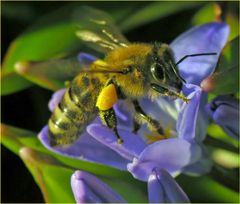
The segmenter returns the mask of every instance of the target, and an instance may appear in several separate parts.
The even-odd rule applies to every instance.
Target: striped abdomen
[[[81,74],[72,81],[70,87],[66,91],[61,101],[55,109],[52,114],[50,118],[48,123],[49,129],[49,140],[51,146],[60,146],[73,143],[84,130],[87,125],[96,117],[98,111],[95,105],[97,97],[102,86],[98,78],[89,77],[85,74]]]

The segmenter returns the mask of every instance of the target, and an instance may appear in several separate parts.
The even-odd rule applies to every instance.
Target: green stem
[[[239,192],[239,186],[238,182],[239,174],[239,170],[238,168],[230,169],[225,168],[216,164],[215,164],[212,169],[210,173],[209,174],[210,177],[219,183],[224,185],[233,190],[234,191]]]
[[[239,152],[238,148],[233,146],[230,144],[214,138],[212,136],[208,135],[207,135],[206,139],[204,141],[205,144],[208,145],[219,148],[230,151],[235,153],[239,153]]]

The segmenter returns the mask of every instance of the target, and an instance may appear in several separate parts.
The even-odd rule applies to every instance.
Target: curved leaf
[[[52,13],[46,15],[39,19],[36,23],[31,26],[21,35],[14,40],[10,45],[5,56],[2,67],[2,73],[1,77],[3,81],[8,75],[12,75],[11,81],[5,80],[4,87],[4,92],[1,94],[9,94],[27,87],[31,86],[31,83],[28,82],[15,72],[15,64],[20,61],[39,61],[66,56],[79,50],[82,45],[74,34],[70,20],[71,13],[75,6],[76,5],[71,5],[57,10]],[[15,85],[12,81],[18,81],[22,82]]]
[[[177,182],[180,184],[183,189],[187,194],[192,202],[203,203],[219,202],[220,203],[226,202],[229,203],[233,202],[234,203],[238,203],[238,193],[237,193],[218,183],[207,176],[195,177],[193,177],[182,175],[177,178]]]
[[[45,148],[40,142],[37,136],[37,134],[30,131],[3,124],[1,124],[1,143],[9,149],[16,154],[18,154],[19,150],[24,147],[27,147],[39,152],[48,154],[50,156],[57,159],[59,163],[60,163],[65,166],[68,166],[74,168],[83,170],[100,175],[106,175],[119,178],[124,178],[127,180],[131,179],[129,173],[112,168],[102,165],[74,159],[57,154],[50,151]]]
[[[71,190],[70,181],[71,174],[73,173],[73,169],[69,169],[64,167],[52,158],[44,154],[29,148],[24,147],[20,149],[19,154],[33,176],[36,182],[39,186],[42,192],[45,201],[49,203],[50,202],[66,202],[70,203],[74,202],[73,194]]]
[[[192,20],[192,21],[194,25],[198,25],[211,22],[214,21],[219,21],[221,16],[221,9],[219,5],[215,2],[210,2],[200,9],[194,16]]]
[[[189,9],[203,4],[200,2],[153,2],[151,3],[150,3],[146,6],[136,11],[132,12],[132,14],[127,17],[125,21],[124,21],[120,24],[120,28],[124,31],[128,31],[140,26],[144,25],[150,22],[170,15],[180,11]]]

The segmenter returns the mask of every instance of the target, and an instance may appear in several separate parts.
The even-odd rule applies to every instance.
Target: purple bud
[[[157,202],[158,203],[168,202],[175,203],[190,203],[189,199],[185,193],[177,183],[168,172],[162,169],[161,170],[157,169],[154,169],[150,175],[148,181],[148,188],[149,202],[153,203]]]
[[[71,183],[72,189],[75,199],[77,203],[109,203],[107,202],[116,203],[121,203],[126,202],[121,196],[116,193],[108,186],[102,182],[96,177],[88,173],[81,171],[77,170],[72,176],[71,179]]]
[[[236,139],[240,138],[239,137],[239,101],[235,98],[229,95],[225,95],[223,96],[219,96],[215,98],[206,106],[206,110],[215,123],[219,125],[228,135]]]

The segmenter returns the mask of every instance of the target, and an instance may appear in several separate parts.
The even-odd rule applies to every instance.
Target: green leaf
[[[198,25],[215,21],[217,22],[222,21],[226,22],[230,27],[230,32],[228,37],[228,41],[233,39],[239,35],[239,22],[238,18],[237,13],[232,11],[231,7],[233,8],[238,5],[234,2],[228,2],[228,3],[224,5],[222,3],[222,5],[216,2],[209,2],[196,13],[192,20],[193,24],[194,25]]]
[[[184,175],[177,177],[177,181],[189,197],[191,201],[191,202],[202,203],[213,203],[211,202],[218,203],[225,203],[223,202],[232,203],[238,203],[239,200],[238,193],[235,192],[213,180],[210,177],[206,176],[196,177],[192,177]]]
[[[238,58],[239,60],[239,48],[238,50],[239,42],[239,36],[227,43],[227,45],[223,48],[223,52],[222,52],[218,62],[217,71],[225,71],[225,70],[229,71],[231,68],[236,66],[239,65]]]
[[[19,154],[22,159],[27,167],[30,171],[41,190],[45,200],[45,202],[64,202],[70,203],[74,202],[74,198],[71,190],[70,183],[70,178],[74,170],[64,167],[59,163],[51,157],[47,155],[31,149],[25,147],[20,149]]]
[[[239,19],[238,15],[233,13],[234,12],[229,11],[226,16],[226,22],[230,27],[230,31],[229,38],[227,39],[231,40],[235,38],[239,35]],[[238,3],[236,2],[235,2],[234,3]],[[237,4],[235,5],[238,6]]]
[[[58,154],[51,151],[50,151],[43,146],[37,137],[37,134],[30,131],[18,128],[3,124],[1,124],[1,143],[9,149],[16,154],[18,154],[19,150],[23,147],[27,147],[40,152],[48,154],[48,155],[53,157],[58,160],[58,162],[64,165],[64,166],[68,166],[72,168],[78,169],[86,171],[93,173],[97,175],[108,175],[108,176],[120,178],[128,180],[129,178],[129,173],[127,172],[116,169],[100,164],[88,162],[81,160],[75,159]]]
[[[125,21],[124,21],[120,24],[120,28],[124,31],[128,31],[140,26],[144,25],[155,20],[168,16],[177,12],[190,9],[197,6],[202,5],[202,3],[200,2],[152,2],[154,3],[150,3],[146,6],[136,11],[132,12],[132,14],[127,17]]]
[[[146,203],[148,202],[148,198],[147,187],[146,183],[135,179],[131,176],[129,176],[129,179],[110,178],[111,177],[105,178],[107,177],[99,177],[100,179],[112,188],[118,193],[126,200],[130,203]]]
[[[212,158],[214,162],[222,166],[223,167],[230,169],[235,168],[239,168],[240,166],[239,160],[239,156],[238,152],[236,153],[229,151],[225,149],[221,149],[214,148],[211,152]]]
[[[48,194],[48,198],[45,202],[56,203],[75,203],[75,199],[74,199],[70,183],[70,178],[74,171],[70,169],[65,168],[61,167],[53,166],[48,165],[50,166],[45,166],[43,169],[43,178],[45,182],[46,188],[46,190]]]
[[[238,50],[239,42],[239,36],[231,41],[225,46],[221,55],[220,56],[216,70],[213,75],[212,75],[203,81],[201,85],[203,89],[209,92],[218,95],[220,95],[238,93],[239,91],[239,48]]]
[[[47,150],[45,149],[37,138],[37,134],[30,131],[18,128],[4,124],[1,124],[1,143],[17,155],[20,149],[21,148],[25,146],[44,152],[47,152]]]
[[[218,140],[222,140],[222,141],[227,143],[230,144],[236,148],[238,148],[238,141],[235,140],[230,137],[224,132],[220,126],[214,123],[210,123],[212,124],[209,124],[208,129],[207,131],[210,136]]]
[[[206,139],[204,141],[205,144],[213,147],[220,148],[224,150],[234,152],[232,153],[237,153],[239,152],[237,147],[233,145],[229,142],[226,142],[222,141],[219,137],[218,139],[213,137],[209,135],[207,135]],[[228,138],[227,139],[228,141]]]
[[[222,184],[236,192],[239,192],[239,182],[236,178],[238,177],[239,171],[239,162],[237,168],[233,168],[235,167],[229,168],[225,168],[221,166],[219,166],[215,164],[212,169],[210,173],[209,172],[210,177],[217,181],[218,182]]]
[[[68,13],[69,13],[69,7],[63,11],[62,9],[57,12],[62,12],[62,15],[56,12],[50,15],[45,16],[44,18],[38,21],[35,25],[31,27],[23,34],[13,41],[8,49],[7,53],[4,59],[2,71],[2,79],[11,77],[11,80],[5,80],[4,89],[3,94],[9,94],[27,87],[31,85],[31,83],[23,83],[27,80],[23,80],[21,76],[17,75],[15,71],[15,64],[20,61],[37,61],[64,56],[72,52],[76,51],[81,45],[76,37],[72,30]],[[21,83],[12,83],[15,81],[21,81]],[[59,17],[57,19],[57,13]],[[63,19],[63,15],[65,15]]]
[[[218,4],[214,2],[212,2],[207,4],[198,11],[194,16],[192,20],[193,24],[194,25],[198,25],[211,22],[216,20],[216,19],[220,17],[219,14],[221,13],[218,13],[220,8]]]
[[[8,74],[3,76],[2,74],[1,77],[1,95],[5,95],[14,93],[15,92],[19,91],[28,87],[31,86],[31,82],[30,82],[17,74],[18,73],[12,72]]]

